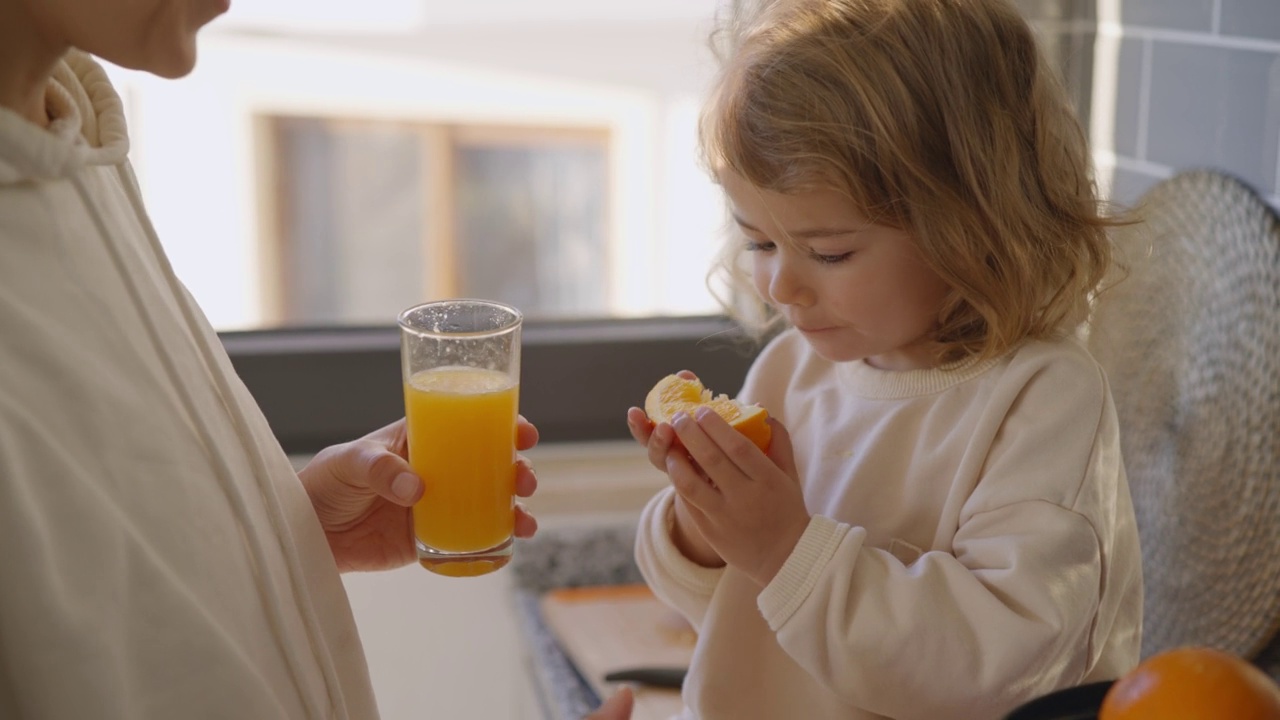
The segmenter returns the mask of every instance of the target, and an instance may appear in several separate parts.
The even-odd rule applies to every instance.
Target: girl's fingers
[[[768,455],[778,467],[792,477],[798,477],[793,448],[788,432],[783,424],[771,416],[767,421],[771,428],[771,438]]]
[[[642,445],[647,445],[650,436],[652,432],[652,425],[643,410],[637,407],[628,408],[627,415],[627,420],[628,428],[633,438]]]
[[[715,445],[720,451],[720,455],[736,472],[725,469],[726,478],[730,480],[740,477],[748,479],[761,477],[765,473],[775,472],[779,465],[744,436],[713,412],[700,410],[695,421],[697,425]],[[789,437],[783,429],[776,443],[771,439],[770,450],[790,458],[790,446]],[[781,429],[781,424],[769,417],[772,428]]]
[[[675,437],[675,433],[671,426],[665,423],[660,423],[654,429],[649,438],[647,445],[647,452],[649,461],[654,467],[663,472],[667,472],[667,457],[671,452]]]
[[[689,459],[682,453],[671,453],[666,457],[665,468],[677,493],[685,500],[691,511],[695,511],[700,519],[705,513],[714,511],[722,500],[719,492],[706,477],[701,474]]]
[[[747,479],[727,451],[740,452],[740,447],[736,442],[751,443],[741,434],[729,427],[725,421],[713,412],[700,410],[701,419],[697,420],[683,413],[677,414],[674,423],[675,432],[693,460],[706,476],[718,485],[722,486]],[[708,427],[716,431],[715,438],[707,431]]]

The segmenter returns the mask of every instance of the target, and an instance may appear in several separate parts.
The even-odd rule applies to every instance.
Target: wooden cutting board
[[[565,653],[600,697],[605,699],[617,689],[604,680],[605,675],[616,670],[640,667],[688,667],[696,638],[692,629],[680,615],[659,601],[644,584],[556,589],[548,593],[541,599],[541,610],[545,622]],[[682,710],[679,690],[634,685],[636,703],[632,720],[669,720]]]

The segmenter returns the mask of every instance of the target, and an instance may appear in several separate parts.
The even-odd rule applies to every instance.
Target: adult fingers
[[[515,484],[515,495],[522,497],[529,497],[537,490],[537,479],[531,462],[523,456],[519,456],[517,460]]]
[[[408,457],[406,418],[401,418],[364,436],[361,440],[369,440],[384,446],[392,452],[404,458]]]
[[[517,538],[527,539],[533,537],[537,530],[538,525],[536,520],[525,508],[522,504],[517,503],[515,507],[514,533]]]
[[[630,720],[634,706],[634,698],[632,690],[628,686],[623,686],[594,711],[585,716],[582,720]]]
[[[524,418],[522,414],[517,417],[516,440],[517,450],[522,451],[527,450],[535,446],[539,439],[539,433],[536,427]]]

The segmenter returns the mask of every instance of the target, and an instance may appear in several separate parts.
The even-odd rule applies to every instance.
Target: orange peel
[[[1189,720],[1277,720],[1280,716],[1280,687],[1263,671],[1242,658],[1217,649],[1192,645],[1169,649],[1148,658],[1118,679],[1107,692],[1098,714],[1099,720],[1147,720],[1175,718]]]

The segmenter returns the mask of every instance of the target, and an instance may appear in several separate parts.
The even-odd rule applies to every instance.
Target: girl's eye
[[[852,252],[847,252],[843,253],[830,255],[814,253],[811,254],[812,258],[822,264],[838,264],[847,260],[855,253]]]
[[[770,242],[760,242],[749,239],[745,241],[744,248],[747,252],[765,252],[772,251],[775,247],[774,243]]]

